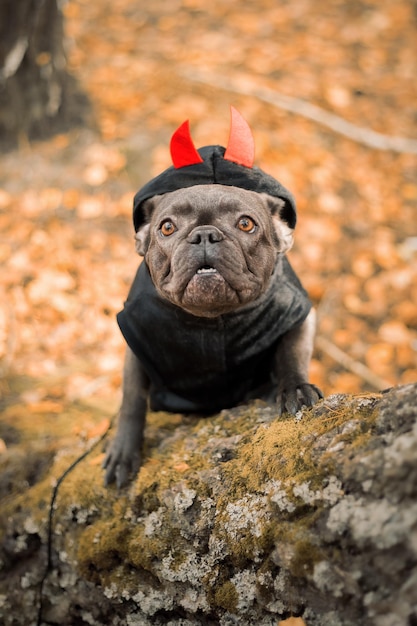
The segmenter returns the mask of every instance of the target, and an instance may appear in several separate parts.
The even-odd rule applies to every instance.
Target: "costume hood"
[[[284,206],[280,214],[290,227],[294,229],[296,222],[296,206],[292,194],[277,180],[257,167],[253,167],[253,157],[254,151],[252,134],[248,125],[238,112],[232,107],[231,131],[227,148],[217,145],[205,146],[196,151],[189,133],[188,121],[183,123],[174,134],[171,140],[171,153],[174,164],[142,187],[134,196],[133,219],[136,232],[146,221],[143,203],[154,196],[197,185],[208,184],[216,184],[233,186],[259,193],[266,193],[284,201]]]

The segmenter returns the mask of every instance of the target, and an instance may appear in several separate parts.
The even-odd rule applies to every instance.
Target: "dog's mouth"
[[[213,317],[236,307],[239,301],[236,293],[231,288],[221,273],[213,265],[207,264],[203,264],[196,268],[194,273],[186,286],[185,290],[182,297],[181,303],[184,308],[193,314],[208,317]]]
[[[198,268],[196,273],[197,275],[210,276],[218,273],[217,269],[209,265],[205,265],[199,268]]]

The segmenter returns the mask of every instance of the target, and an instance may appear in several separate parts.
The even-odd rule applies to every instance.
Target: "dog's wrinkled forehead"
[[[198,225],[210,223],[223,216],[230,213],[244,213],[252,212],[265,207],[265,203],[259,194],[238,188],[221,185],[197,185],[193,187],[182,189],[157,197],[150,217],[153,221],[157,221],[163,217],[193,217],[194,223]]]
[[[232,124],[229,141],[227,148],[217,145],[204,147],[196,150],[189,134],[188,122],[181,125],[174,134],[171,143],[171,152],[174,165],[150,181],[138,191],[134,198],[133,215],[135,230],[139,230],[149,219],[149,215],[144,206],[145,202],[154,196],[166,194],[178,190],[203,185],[216,185],[229,186],[259,193],[264,193],[282,200],[285,206],[284,214],[289,227],[294,229],[296,222],[296,206],[292,194],[277,180],[253,165],[253,139],[249,126],[236,110],[232,108]]]

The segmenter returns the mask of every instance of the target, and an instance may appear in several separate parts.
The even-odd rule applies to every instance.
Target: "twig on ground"
[[[253,79],[245,77],[233,79],[223,77],[223,76],[183,70],[181,74],[184,78],[207,86],[214,87],[247,96],[252,96],[272,105],[316,122],[352,140],[374,149],[381,150],[417,154],[417,139],[387,135],[359,126],[348,121],[343,118],[307,101],[282,94],[271,89],[260,85]]]
[[[5,310],[6,324],[6,328],[5,351],[3,359],[0,363],[0,376],[5,376],[9,371],[13,361],[17,345],[17,334],[16,317],[13,309],[6,299],[3,302]]]
[[[316,347],[342,366],[347,370],[350,371],[368,383],[374,388],[379,391],[386,389],[392,386],[392,384],[371,371],[367,366],[362,363],[357,361],[347,354],[326,338],[321,335],[317,335],[315,341]]]

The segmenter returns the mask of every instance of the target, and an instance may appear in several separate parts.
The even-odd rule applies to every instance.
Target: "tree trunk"
[[[64,115],[68,81],[63,44],[63,17],[56,0],[0,0],[0,145],[4,148],[20,139],[42,137],[56,130]]]

